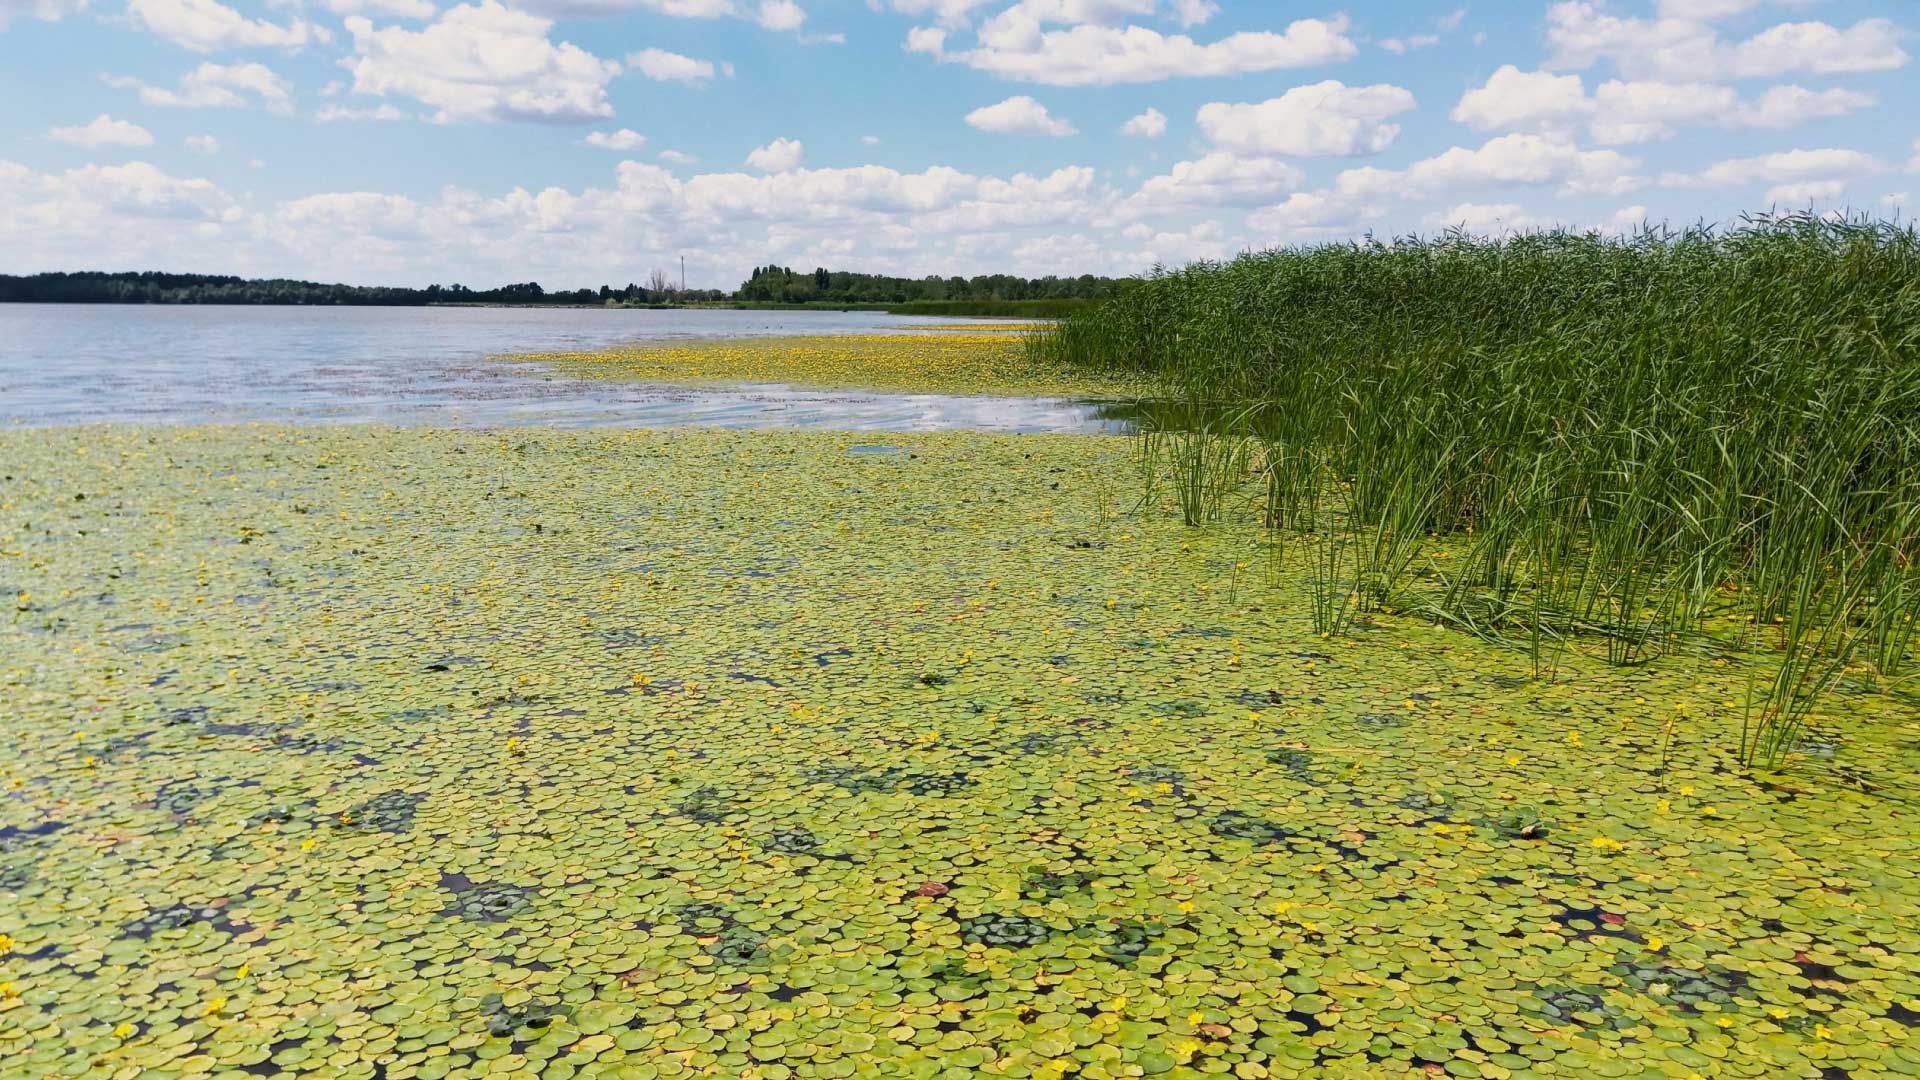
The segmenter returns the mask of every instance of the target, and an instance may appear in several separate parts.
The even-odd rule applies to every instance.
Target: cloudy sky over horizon
[[[1717,221],[1769,207],[1901,214],[1920,185],[1920,85],[1910,65],[1920,10],[1905,0],[1490,0],[1456,3],[1238,3],[1216,0],[20,0],[0,3],[0,271],[162,269],[389,284],[541,282],[553,288],[636,281],[687,256],[689,285],[730,288],[756,263],[906,273],[1126,274],[1252,248],[1463,227],[1482,233],[1565,225],[1618,231],[1644,220]]]

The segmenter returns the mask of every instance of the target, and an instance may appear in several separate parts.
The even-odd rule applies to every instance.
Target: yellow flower
[[[1189,1023],[1193,1025],[1197,1025],[1203,1022],[1204,1018],[1204,1014],[1200,1012],[1196,1011],[1190,1014],[1188,1018]]]
[[[1825,1025],[1821,1023],[1816,1023],[1814,1029],[1816,1038],[1823,1040],[1830,1040],[1833,1036],[1833,1032]]]
[[[1650,951],[1660,951],[1665,945],[1664,939],[1656,935],[1647,937],[1645,944]]]
[[[235,979],[246,979],[250,973],[250,964],[243,963],[235,972]]]
[[[1194,902],[1190,900],[1184,900],[1179,902],[1176,906],[1182,913],[1194,911],[1195,906]]]
[[[1615,851],[1622,850],[1624,845],[1619,841],[1607,836],[1597,836],[1592,839],[1591,844],[1596,850]]]
[[[226,1006],[228,999],[224,996],[216,996],[207,1002],[205,1009],[205,1014],[210,1016],[218,1013]]]
[[[1724,1029],[1734,1027],[1734,1021],[1728,1017],[1722,1016],[1715,1019],[1716,1026]]]
[[[1692,785],[1683,785],[1679,787],[1678,792],[1681,796],[1691,796],[1695,793]]]
[[[112,1028],[112,1035],[117,1038],[125,1038],[134,1032],[134,1027],[131,1023],[123,1022]]]
[[[1670,812],[1671,808],[1670,800],[1664,798],[1657,800],[1656,807],[1657,812],[1663,814]]]
[[[1506,758],[1506,763],[1510,766],[1516,766],[1521,764],[1522,759],[1520,755],[1516,754],[1509,754]]]
[[[9,1000],[20,996],[16,984],[10,981],[0,982],[0,1000]]]
[[[0,932],[0,955],[10,952],[16,941],[6,934]]]
[[[300,847],[302,851],[310,851],[316,846],[317,840],[312,837],[308,837],[301,842]]]
[[[1173,790],[1173,786],[1170,782],[1157,782],[1154,789],[1161,794],[1170,794]]]
[[[1567,742],[1574,747],[1580,747],[1582,743],[1581,737],[1577,731],[1569,731],[1567,734]]]

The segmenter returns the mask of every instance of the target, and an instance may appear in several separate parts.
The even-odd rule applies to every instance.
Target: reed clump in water
[[[1529,649],[1542,670],[1570,639],[1601,637],[1614,664],[1644,663],[1711,623],[1742,626],[1739,644],[1760,657],[1738,751],[1745,762],[1776,762],[1794,747],[1813,703],[1849,663],[1869,662],[1885,681],[1901,675],[1920,602],[1914,559],[1920,512],[1920,242],[1911,226],[1787,214],[1749,218],[1736,228],[1649,229],[1627,238],[1555,232],[1491,240],[1462,235],[1277,250],[1152,276],[1114,300],[1029,336],[1034,359],[1159,381],[1174,414],[1226,417],[1227,461],[1252,439],[1267,526],[1315,536],[1318,631],[1338,631],[1348,607],[1391,602]],[[1460,552],[1419,597],[1397,601],[1422,545],[1439,540]],[[1182,507],[1219,502],[1221,482],[1207,467],[1188,467],[1208,490]]]

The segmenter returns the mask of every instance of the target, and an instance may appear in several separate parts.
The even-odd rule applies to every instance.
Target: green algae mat
[[[1730,764],[1745,673],[1713,658],[1623,670],[1572,657],[1552,682],[1529,679],[1525,658],[1416,621],[1382,623],[1348,641],[1311,635],[1303,574],[1267,575],[1246,536],[1103,512],[1132,469],[1123,440],[1084,437],[117,428],[0,433],[0,1075],[130,1077],[1872,1077],[1920,1075],[1920,847],[1912,798],[1920,731],[1909,699],[1847,684],[1823,706],[1817,746],[1781,775],[1745,775]]]

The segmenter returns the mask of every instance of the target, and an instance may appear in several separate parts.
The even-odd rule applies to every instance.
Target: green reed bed
[[[1920,240],[1910,227],[1853,219],[1768,215],[1729,229],[1650,230],[1625,238],[1555,232],[1488,241],[1463,235],[1270,251],[1151,277],[1117,299],[1029,336],[1035,358],[1160,380],[1171,405],[1149,409],[1146,442],[1169,459],[1188,523],[1216,516],[1229,488],[1258,479],[1262,514],[1276,534],[1312,534],[1316,629],[1339,631],[1345,607],[1399,606],[1528,649],[1541,671],[1570,643],[1603,642],[1609,661],[1629,666],[1713,637],[1755,660],[1740,757],[1774,764],[1793,749],[1814,702],[1851,662],[1869,663],[1883,681],[1901,677],[1920,600],[1913,554],[1920,503]],[[1436,545],[1457,556],[1422,574]]]

